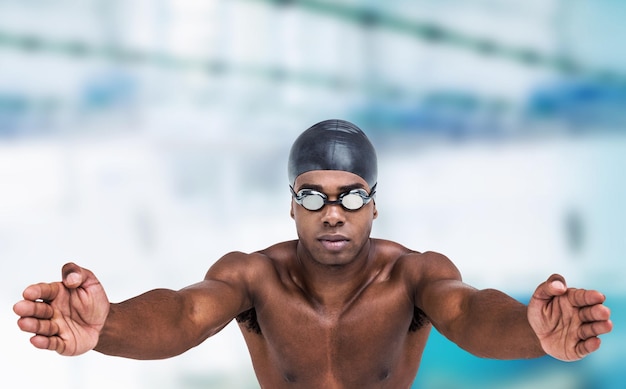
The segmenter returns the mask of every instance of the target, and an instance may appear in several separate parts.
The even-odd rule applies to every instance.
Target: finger
[[[18,321],[18,326],[22,331],[32,333],[39,335],[49,336],[57,334],[59,332],[59,328],[57,324],[50,320],[40,320],[33,318],[28,317],[26,318],[20,318]]]
[[[568,291],[568,299],[573,306],[582,307],[589,306],[597,304],[602,304],[605,300],[605,296],[601,293],[595,290],[591,290],[570,288]]]
[[[578,337],[580,340],[584,340],[608,333],[612,330],[613,325],[611,321],[607,320],[608,321],[598,321],[586,324],[581,325],[578,331]]]
[[[24,299],[32,301],[41,300],[53,300],[58,295],[59,291],[59,283],[55,282],[53,283],[40,283],[28,286],[24,291],[22,295],[23,295]]]
[[[52,316],[54,311],[52,307],[48,304],[44,302],[22,300],[14,305],[13,309],[15,313],[19,316],[24,317],[33,317],[41,319],[50,319]]]
[[[591,353],[598,350],[601,344],[601,340],[597,337],[593,337],[580,341],[576,346],[576,354],[581,358],[582,358]]]
[[[609,320],[610,316],[610,309],[603,305],[597,304],[581,308],[580,309],[578,314],[579,318],[582,322],[605,321]]]
[[[40,349],[49,349],[50,342],[50,338],[46,336],[38,335],[34,335],[36,336],[31,337],[30,341],[33,346]]]
[[[39,335],[34,335],[30,340],[31,344],[37,348],[41,349],[52,350],[56,351],[57,353],[62,354],[65,350],[65,344],[62,339],[56,336],[50,336],[50,337]]]

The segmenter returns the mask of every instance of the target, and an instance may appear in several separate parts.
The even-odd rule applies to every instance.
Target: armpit
[[[259,324],[257,320],[256,309],[252,308],[248,310],[243,312],[236,316],[236,321],[239,323],[244,323],[247,330],[254,333],[261,334],[261,329]]]
[[[414,312],[413,316],[412,321],[409,327],[409,332],[414,332],[418,330],[424,326],[430,323],[429,319],[428,318],[424,312],[420,309],[416,307],[414,307]]]

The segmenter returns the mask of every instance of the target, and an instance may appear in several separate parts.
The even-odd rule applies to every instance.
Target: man
[[[157,359],[175,356],[203,342],[236,318],[248,347],[259,383],[264,388],[409,388],[417,373],[423,351],[432,326],[460,347],[477,356],[500,359],[533,358],[547,354],[565,361],[579,360],[600,347],[599,335],[611,332],[610,312],[600,291],[568,288],[562,276],[554,275],[537,287],[527,307],[497,290],[478,290],[462,282],[460,272],[445,256],[434,252],[419,253],[393,242],[369,237],[377,211],[374,199],[377,180],[377,161],[373,146],[361,130],[346,121],[330,120],[316,124],[299,136],[290,150],[288,170],[292,197],[291,210],[299,240],[280,243],[252,254],[235,252],[225,255],[209,269],[203,281],[178,291],[156,289],[118,304],[110,303],[98,279],[88,270],[71,263],[63,266],[61,282],[35,284],[25,289],[22,300],[14,305],[20,329],[35,334],[30,341],[37,348],[54,350],[63,355],[77,355],[93,349],[101,353],[139,359]]]

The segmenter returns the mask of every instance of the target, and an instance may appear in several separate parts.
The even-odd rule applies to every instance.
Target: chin
[[[322,255],[316,258],[316,260],[319,264],[331,267],[342,267],[348,265],[354,261],[354,256],[351,256],[339,254],[337,255]]]

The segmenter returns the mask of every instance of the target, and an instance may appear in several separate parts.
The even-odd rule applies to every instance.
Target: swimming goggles
[[[326,194],[310,189],[303,189],[296,193],[290,184],[290,189],[295,202],[299,204],[309,211],[316,211],[320,210],[326,205],[340,204],[345,210],[351,211],[355,211],[367,204],[374,198],[376,185],[373,186],[369,195],[364,189],[354,189],[339,195],[337,200],[331,201]]]

